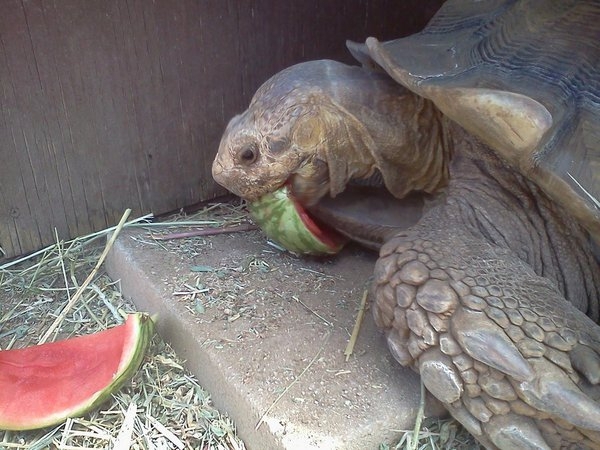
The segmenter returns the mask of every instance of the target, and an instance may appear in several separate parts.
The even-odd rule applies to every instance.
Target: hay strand
[[[124,213],[115,230],[106,245],[95,266],[83,283],[76,292],[69,300],[61,312],[42,337],[39,342],[39,344],[44,344],[61,323],[74,305],[81,297],[84,291],[91,282],[97,273],[106,258],[116,239],[126,222],[131,212],[131,209],[127,209]]]
[[[349,361],[350,356],[353,354],[354,349],[358,336],[364,316],[368,295],[368,290],[365,289],[363,294],[351,336],[344,352],[346,362]]]

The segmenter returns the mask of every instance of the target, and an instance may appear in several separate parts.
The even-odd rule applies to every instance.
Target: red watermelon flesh
[[[145,314],[130,314],[124,324],[98,333],[20,349],[0,351],[0,429],[18,430],[33,429],[60,423],[68,417],[79,416],[102,403],[128,379],[133,375],[141,362],[151,337],[153,328],[151,319]]]

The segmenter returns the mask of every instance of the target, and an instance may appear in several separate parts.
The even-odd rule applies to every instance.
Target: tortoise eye
[[[246,147],[239,153],[240,162],[247,165],[252,164],[257,158],[258,154],[258,150],[255,145],[251,145]]]

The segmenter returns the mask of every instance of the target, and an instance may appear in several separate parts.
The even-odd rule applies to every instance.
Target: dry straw
[[[149,353],[143,365],[130,382],[99,409],[81,418],[69,419],[58,426],[40,430],[21,432],[0,431],[0,450],[139,449],[202,449],[245,450],[243,442],[237,437],[233,423],[213,406],[209,395],[183,367],[183,363],[168,345],[155,336]],[[133,311],[134,307],[123,300],[118,284],[109,279],[103,271],[102,263],[121,229],[141,226],[167,232],[173,226],[181,227],[181,219],[165,224],[148,222],[151,215],[127,222],[127,211],[117,226],[86,236],[67,241],[60,241],[31,255],[0,265],[0,350],[24,346],[74,335],[91,333],[121,323],[126,313]],[[221,217],[210,221],[186,217],[187,227],[217,226],[228,221]],[[237,218],[240,214],[230,209],[230,215]],[[109,241],[102,247],[103,240]]]

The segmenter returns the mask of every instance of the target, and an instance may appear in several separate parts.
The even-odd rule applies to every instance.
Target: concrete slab
[[[157,243],[148,237],[148,232],[125,231],[118,239],[106,262],[108,272],[113,279],[120,279],[123,294],[133,300],[139,309],[159,314],[158,331],[187,362],[188,367],[211,394],[216,405],[232,417],[242,438],[250,449],[375,449],[380,443],[392,440],[399,430],[412,428],[419,400],[419,381],[415,374],[398,366],[390,356],[368,311],[352,358],[346,363],[343,353],[354,324],[357,309],[373,267],[375,255],[352,246],[331,260],[299,259],[270,247],[259,231]]]

